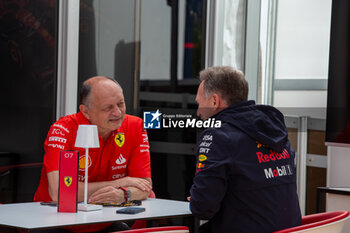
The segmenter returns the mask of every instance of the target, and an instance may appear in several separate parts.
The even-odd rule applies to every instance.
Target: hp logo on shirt
[[[161,127],[161,117],[162,113],[159,112],[159,109],[156,111],[143,112],[143,116],[144,126],[145,129],[160,129]]]

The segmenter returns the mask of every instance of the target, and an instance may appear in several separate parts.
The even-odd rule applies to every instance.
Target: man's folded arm
[[[129,200],[143,200],[147,198],[152,188],[152,182],[150,178],[141,178],[129,177],[125,177],[120,179],[116,180],[114,186],[107,186],[100,189],[93,193],[89,198],[89,202],[115,202],[120,203],[125,201],[125,194],[123,190],[118,187],[123,187],[129,190],[131,195]]]
[[[48,181],[49,193],[50,196],[53,201],[57,201],[58,199],[58,190],[59,176],[59,172],[57,171],[52,171],[47,174]],[[88,196],[89,196],[97,190],[112,184],[113,181],[106,181],[104,182],[95,182],[89,183],[88,188]],[[78,201],[83,201],[84,199],[84,182],[78,182]]]
[[[101,189],[110,186],[116,189],[120,187],[126,187],[130,189],[132,195],[131,198],[135,200],[139,200],[146,199],[150,192],[152,188],[152,182],[150,178],[141,178],[129,177],[125,177],[117,180],[109,181],[93,182],[89,182],[88,189],[88,197],[89,197],[96,192]],[[52,171],[47,174],[49,190],[49,195],[53,201],[58,201],[58,187],[59,175],[58,171]],[[84,201],[84,182],[78,182],[78,201]],[[119,201],[122,194],[116,196]]]

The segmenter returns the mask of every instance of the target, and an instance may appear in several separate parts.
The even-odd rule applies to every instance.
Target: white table
[[[146,211],[141,213],[131,215],[125,214],[117,214],[116,210],[126,207],[104,207],[103,210],[87,212],[79,211],[76,213],[58,213],[56,207],[40,205],[39,202],[8,204],[0,205],[0,226],[11,227],[17,228],[21,230],[27,230],[45,228],[51,228],[67,226],[102,223],[119,221],[123,221],[141,219],[149,219],[164,218],[188,216],[193,215],[189,209],[189,202],[176,201],[163,199],[156,199],[150,198],[142,202],[142,207],[146,208]]]

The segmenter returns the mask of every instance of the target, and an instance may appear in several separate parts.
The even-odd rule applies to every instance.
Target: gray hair
[[[207,99],[208,97],[214,93],[216,93],[222,97],[228,105],[231,105],[248,100],[248,83],[245,78],[244,73],[230,66],[214,66],[216,67],[211,67],[201,71],[199,75],[200,75],[200,80],[204,82],[204,94]]]

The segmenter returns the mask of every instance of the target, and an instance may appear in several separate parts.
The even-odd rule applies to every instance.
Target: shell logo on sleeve
[[[82,156],[80,156],[79,161],[79,168],[80,170],[84,170],[85,168],[85,160],[86,156],[84,155]],[[88,158],[88,167],[90,167],[92,162],[90,156]]]

